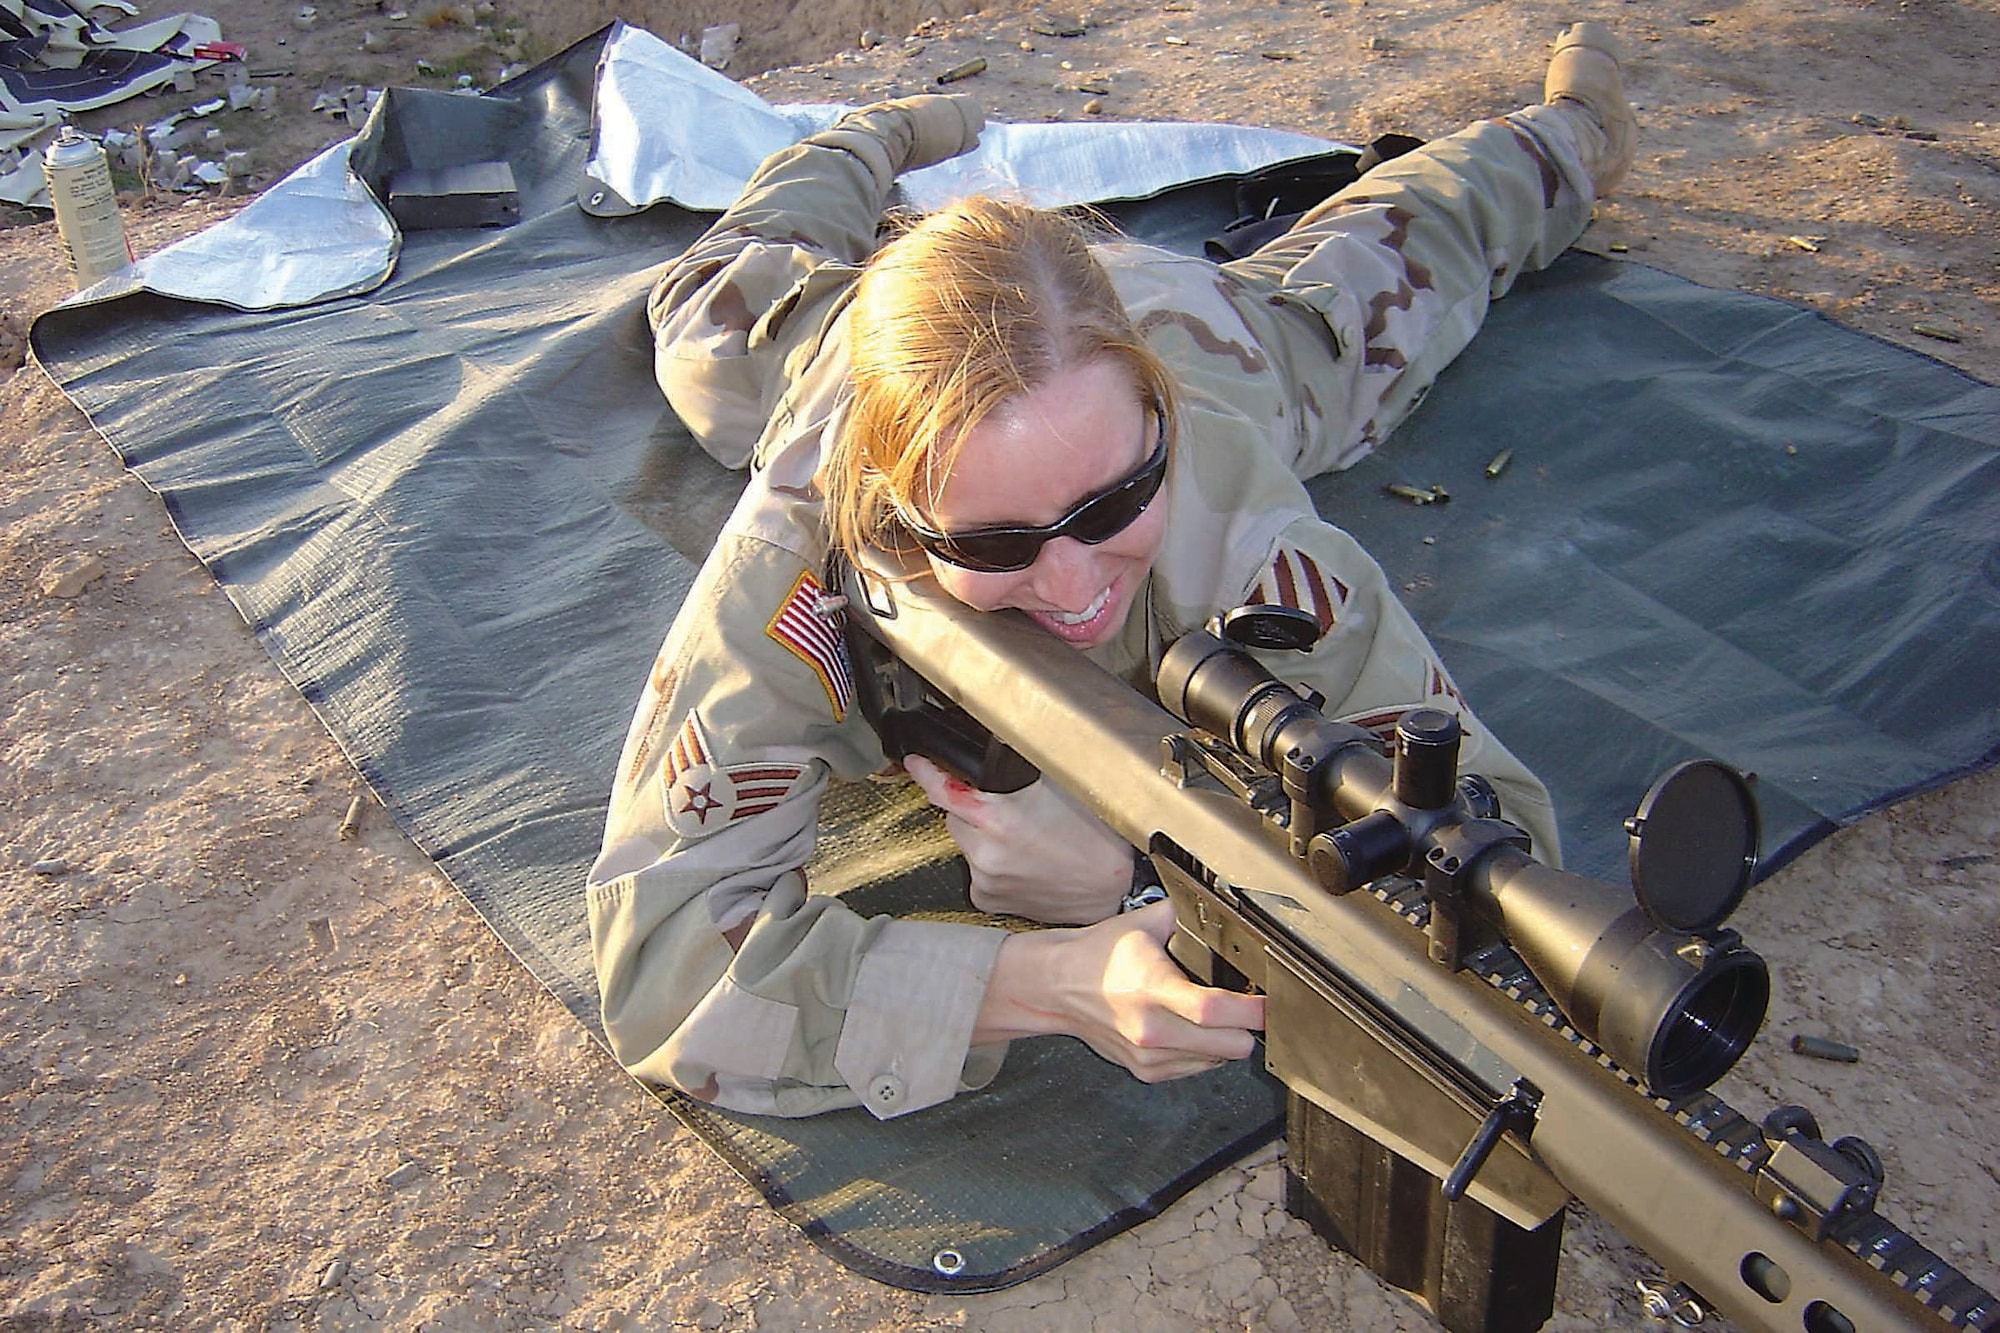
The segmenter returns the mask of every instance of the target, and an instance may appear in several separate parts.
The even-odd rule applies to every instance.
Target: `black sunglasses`
[[[989,526],[949,533],[932,529],[898,508],[897,517],[921,549],[951,564],[978,572],[1015,572],[1032,566],[1046,542],[1063,535],[1088,545],[1099,545],[1124,531],[1146,510],[1163,485],[1168,459],[1165,413],[1155,412],[1160,427],[1154,450],[1134,473],[1085,498],[1054,524],[1043,526]]]

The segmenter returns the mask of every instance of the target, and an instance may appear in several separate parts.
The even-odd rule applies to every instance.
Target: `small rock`
[[[1288,1333],[1302,1327],[1302,1321],[1288,1298],[1280,1296],[1266,1308],[1262,1325],[1272,1333]]]
[[[50,877],[59,877],[68,873],[71,868],[66,859],[59,857],[40,859],[33,863],[32,869],[35,874]]]
[[[43,567],[40,576],[40,586],[46,595],[68,599],[77,598],[90,584],[105,576],[106,568],[99,557],[83,552],[72,552],[56,558]]]
[[[718,70],[727,70],[740,37],[740,25],[732,22],[713,26],[703,30],[700,37],[699,58],[702,64]]]
[[[0,310],[0,373],[9,372],[25,364],[27,343],[19,321],[11,310]]]
[[[1084,105],[1082,109],[1085,114],[1095,116],[1103,114],[1104,108],[1103,102],[1097,98],[1091,98]]]
[[[414,1161],[406,1161],[382,1177],[382,1183],[392,1189],[401,1189],[416,1182],[424,1173],[421,1165]]]
[[[349,1260],[343,1256],[331,1261],[318,1279],[317,1288],[322,1291],[328,1291],[339,1287],[348,1274],[350,1267]]]

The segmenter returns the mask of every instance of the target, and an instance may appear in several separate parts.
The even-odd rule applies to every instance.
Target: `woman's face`
[[[928,522],[947,534],[996,525],[1037,526],[1057,523],[1085,499],[1129,477],[1148,460],[1161,436],[1160,420],[1121,365],[1103,358],[1064,372],[993,412],[966,436]],[[1051,634],[1081,649],[1102,644],[1118,633],[1165,534],[1165,503],[1157,496],[1129,526],[1096,546],[1063,534],[1045,541],[1031,566],[1012,572],[979,572],[929,554],[930,567],[941,586],[958,600],[979,610],[1018,608]]]

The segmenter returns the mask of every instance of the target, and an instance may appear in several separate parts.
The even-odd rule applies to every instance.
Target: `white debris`
[[[738,23],[731,22],[706,28],[701,32],[699,58],[702,64],[717,70],[727,70],[740,36],[740,27]]]

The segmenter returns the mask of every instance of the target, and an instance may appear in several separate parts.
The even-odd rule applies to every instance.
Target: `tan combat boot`
[[[1552,104],[1564,99],[1581,105],[1596,120],[1604,135],[1604,148],[1587,161],[1598,197],[1609,194],[1623,178],[1633,161],[1638,129],[1626,93],[1620,69],[1620,46],[1610,30],[1602,24],[1582,21],[1566,29],[1556,38],[1544,85],[1544,101]]]

